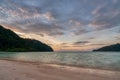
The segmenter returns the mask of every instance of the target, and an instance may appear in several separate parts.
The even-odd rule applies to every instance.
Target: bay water
[[[0,59],[16,60],[26,61],[39,62],[45,63],[58,64],[68,65],[70,66],[85,67],[98,68],[107,69],[120,70],[120,52],[0,52]]]

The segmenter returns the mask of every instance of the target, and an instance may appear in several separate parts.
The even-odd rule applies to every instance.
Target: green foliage
[[[120,44],[113,44],[115,45],[106,46],[99,49],[93,51],[120,51]]]
[[[15,52],[19,52],[23,51],[21,52],[28,51],[43,51],[41,52],[48,51],[53,51],[53,49],[49,46],[39,41],[32,39],[24,39],[20,37],[12,31],[8,29],[6,29],[1,26],[0,27],[0,51],[8,51]]]

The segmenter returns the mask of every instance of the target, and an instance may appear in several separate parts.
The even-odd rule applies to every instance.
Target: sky
[[[47,44],[52,47],[55,51],[88,51],[99,48],[103,46],[119,43],[120,43],[120,0],[0,0],[0,25],[3,25],[4,27],[12,30],[20,36],[24,38],[30,38],[38,40]]]

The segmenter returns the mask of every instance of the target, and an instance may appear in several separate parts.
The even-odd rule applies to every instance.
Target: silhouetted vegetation
[[[120,44],[113,44],[115,45],[106,46],[99,49],[93,51],[120,51]]]
[[[15,52],[19,52],[23,51],[21,52],[26,51],[43,51],[41,52],[48,51],[53,51],[53,49],[49,46],[39,41],[32,39],[25,39],[20,37],[12,31],[8,29],[6,29],[0,25],[0,51],[6,51]]]

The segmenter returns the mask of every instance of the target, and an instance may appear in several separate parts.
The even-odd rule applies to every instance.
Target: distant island
[[[118,43],[116,44],[112,44],[114,45],[106,46],[92,51],[120,51],[120,44]]]
[[[4,27],[0,25],[0,51],[15,52],[25,52],[34,51],[49,52],[54,50],[49,46],[39,41],[32,39],[25,39],[18,36],[17,34],[10,30],[5,28]]]

